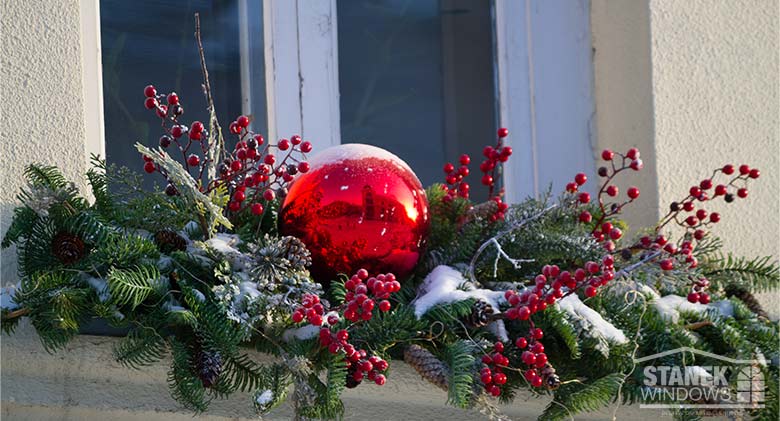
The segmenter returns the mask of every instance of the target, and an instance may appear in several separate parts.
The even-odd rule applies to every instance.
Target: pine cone
[[[423,347],[416,345],[410,345],[404,352],[404,361],[412,367],[426,380],[446,391],[448,387],[449,368],[431,353]]]
[[[746,287],[736,284],[730,284],[724,288],[727,297],[736,297],[741,301],[754,313],[758,316],[768,319],[768,315],[764,310],[758,301]]]
[[[541,370],[541,374],[544,384],[548,390],[556,390],[561,384],[560,379],[556,372],[555,368],[549,363],[546,363],[544,367]]]
[[[154,240],[160,250],[164,253],[170,253],[174,251],[184,251],[187,247],[187,241],[180,235],[174,231],[166,229],[154,233]]]
[[[60,232],[52,239],[51,246],[52,252],[57,259],[64,264],[69,265],[79,260],[85,256],[86,252],[86,248],[83,240],[80,236],[66,232]]]
[[[312,261],[310,253],[303,242],[298,238],[291,236],[284,236],[279,241],[279,246],[283,251],[287,258],[294,266],[303,267],[307,267],[311,265]]]
[[[483,327],[487,325],[490,321],[490,317],[494,312],[494,311],[491,305],[485,301],[479,300],[473,305],[471,314],[467,317],[465,321],[468,326],[473,327]]]
[[[220,354],[215,351],[204,351],[199,352],[196,357],[196,372],[204,387],[209,388],[213,386],[217,381],[222,369],[222,360]]]

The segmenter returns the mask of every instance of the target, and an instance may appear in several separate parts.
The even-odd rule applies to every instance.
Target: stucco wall
[[[724,1],[720,0],[651,0],[649,4],[652,41],[652,65],[655,126],[655,147],[659,192],[662,204],[688,190],[689,186],[709,174],[710,168],[727,163],[747,163],[761,169],[762,177],[752,184],[748,200],[740,200],[727,206],[722,201],[717,206],[723,217],[723,222],[715,232],[725,240],[726,249],[743,255],[767,255],[780,256],[779,247],[780,212],[777,183],[780,178],[780,139],[778,113],[780,109],[778,55],[780,48],[778,41],[780,19],[777,0]]]
[[[0,173],[0,231],[6,232],[16,203],[15,196],[24,183],[21,174],[28,163],[35,162],[60,165],[67,177],[72,180],[82,180],[86,165],[85,126],[80,27],[80,7],[78,0],[21,1],[2,1],[0,40],[0,155],[2,162]],[[6,249],[0,256],[1,275],[3,283],[16,280],[15,249]]]

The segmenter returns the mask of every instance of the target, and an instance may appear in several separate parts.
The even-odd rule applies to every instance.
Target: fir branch
[[[780,286],[780,266],[774,258],[770,256],[755,258],[736,257],[731,254],[714,258],[707,263],[708,268],[703,271],[703,275],[716,285],[722,285],[732,283],[737,283],[747,287],[754,292],[776,291]]]
[[[162,336],[153,328],[145,326],[141,326],[130,331],[127,336],[115,345],[113,350],[114,358],[121,364],[127,367],[137,369],[143,366],[149,365],[160,360],[165,355],[167,344]]]
[[[113,302],[118,305],[130,304],[133,309],[146,300],[155,290],[154,285],[160,277],[159,271],[155,266],[147,265],[140,265],[127,269],[111,268],[108,273],[107,280],[110,294]]]
[[[443,360],[449,366],[448,387],[448,403],[460,408],[469,408],[471,404],[473,380],[473,372],[476,361],[473,354],[474,346],[470,341],[463,340],[459,340],[448,346],[443,353]]]

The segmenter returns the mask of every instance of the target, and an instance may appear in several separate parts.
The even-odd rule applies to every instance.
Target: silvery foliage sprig
[[[31,183],[25,191],[25,195],[23,199],[24,204],[34,211],[40,217],[44,218],[49,216],[49,210],[52,205],[56,203],[61,203],[66,201],[75,194],[78,190],[74,183],[70,182],[65,188],[57,189],[53,189],[48,186],[33,186]]]

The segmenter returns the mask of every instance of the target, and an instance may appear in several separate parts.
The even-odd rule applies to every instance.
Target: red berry
[[[443,171],[447,174],[452,173],[454,170],[454,165],[451,163],[446,163],[443,168]]]
[[[708,216],[708,212],[704,209],[700,209],[696,212],[696,216],[698,219],[703,221]]]
[[[521,337],[516,340],[515,344],[518,348],[523,349],[527,347],[528,343],[526,338],[522,337]]]
[[[493,381],[493,377],[490,372],[486,372],[481,374],[480,378],[483,384],[487,385],[489,384]]]
[[[240,202],[235,201],[231,201],[228,206],[230,210],[235,212],[239,210],[240,210],[241,205]]]
[[[494,384],[498,385],[502,385],[506,383],[507,379],[506,375],[503,373],[495,373],[493,376],[492,380]]]
[[[198,156],[194,154],[192,154],[188,156],[187,161],[188,165],[191,166],[198,166],[200,160]]]
[[[633,200],[634,199],[638,198],[640,196],[640,192],[638,188],[633,186],[629,188],[627,192],[628,197]]]
[[[500,128],[497,130],[497,134],[499,138],[504,138],[508,136],[509,132],[507,128]]]
[[[642,169],[643,167],[643,161],[640,159],[634,159],[630,164],[630,168],[631,168],[636,171],[638,171]]]
[[[617,196],[619,191],[617,187],[618,186],[611,185],[607,187],[606,192],[609,196],[613,197]]]
[[[249,126],[250,121],[248,117],[244,115],[242,115],[238,117],[236,121],[240,127],[245,128]]]
[[[721,217],[719,213],[715,212],[714,211],[711,215],[710,213],[710,222],[714,223],[718,223],[720,221]]]
[[[148,97],[150,98],[146,98],[144,104],[147,109],[154,109],[157,107],[158,103],[156,99],[152,97]]]
[[[293,135],[290,139],[292,145],[298,145],[302,142],[302,138],[298,135]]]
[[[683,204],[683,209],[688,212],[692,211],[694,208],[694,204],[692,201],[688,201]]]
[[[243,168],[243,164],[240,161],[236,160],[237,161],[232,161],[230,166],[233,171],[239,171]]]
[[[156,89],[153,85],[149,85],[144,88],[144,93],[145,97],[155,97],[157,93]]]
[[[534,364],[536,358],[534,353],[529,351],[524,351],[521,355],[521,359],[525,364],[530,365]]]
[[[589,193],[585,192],[581,192],[578,198],[580,202],[581,203],[585,204],[589,203],[591,198]]]
[[[254,203],[251,207],[251,211],[254,215],[258,215],[258,216],[262,214],[264,210],[263,205],[259,203]]]
[[[753,179],[756,179],[760,177],[760,171],[757,169],[751,169],[749,173],[749,177]]]
[[[705,293],[701,293],[700,295],[699,293],[699,303],[703,304],[707,304],[710,302],[710,298],[709,294]]]
[[[466,154],[462,154],[459,160],[460,164],[463,165],[468,165],[470,162],[470,156]]]
[[[380,302],[379,307],[380,311],[385,312],[389,311],[391,308],[391,304],[389,301],[385,300],[384,300]]]
[[[229,132],[232,134],[240,134],[242,130],[241,125],[240,127],[236,121],[234,121],[230,123],[229,128]]]
[[[267,201],[272,201],[275,199],[275,195],[274,191],[269,189],[270,190],[265,190],[263,193],[263,198]]]
[[[167,103],[170,105],[174,105],[179,104],[179,99],[178,95],[174,92],[171,92],[167,97]]]
[[[204,126],[202,122],[198,121],[194,121],[191,125],[190,131],[199,133],[203,132],[204,128]]]
[[[149,161],[146,161],[144,165],[144,171],[148,173],[152,173],[156,170],[156,166],[153,162]]]
[[[310,164],[307,162],[300,162],[298,165],[298,171],[302,173],[307,173],[310,169]]]
[[[694,292],[692,292],[687,295],[687,300],[692,303],[698,303],[700,297],[698,293]]]
[[[699,222],[698,218],[692,215],[688,217],[687,217],[685,221],[689,226],[694,226],[698,224]]]
[[[164,119],[167,117],[168,107],[165,105],[159,105],[156,110],[157,116],[163,119]]]
[[[171,135],[175,138],[177,138],[181,137],[184,132],[184,128],[183,130],[182,126],[176,125],[171,128]]]
[[[280,150],[284,151],[290,148],[290,141],[287,139],[281,139],[278,144],[277,146],[279,149]]]
[[[618,228],[613,228],[609,233],[611,239],[613,240],[617,240],[622,237],[622,231]]]
[[[592,215],[587,211],[584,211],[580,213],[579,217],[579,221],[583,223],[590,223],[592,219]]]
[[[542,339],[544,335],[543,330],[539,328],[535,328],[532,332],[532,336],[537,340]],[[536,350],[533,352],[543,352],[543,345],[540,350]],[[536,344],[541,345],[541,342]]]
[[[276,161],[275,156],[272,154],[267,154],[264,158],[264,163],[268,165],[273,165]]]
[[[612,160],[614,156],[614,152],[609,149],[604,149],[601,155],[603,160],[610,161]]]
[[[292,318],[293,322],[298,323],[299,323],[304,319],[304,315],[303,312],[299,311],[295,311],[292,316]]]
[[[673,260],[671,259],[665,259],[660,262],[660,266],[662,270],[667,271],[672,270],[674,266]]]
[[[726,175],[730,175],[734,173],[735,169],[734,165],[728,164],[723,167],[722,170]]]
[[[586,183],[587,179],[587,178],[586,174],[582,173],[578,173],[575,177],[575,181],[578,185],[582,185]]]
[[[586,297],[590,298],[595,296],[597,294],[597,290],[596,288],[592,286],[588,286],[585,290],[585,293]]]
[[[246,195],[245,192],[241,191],[236,191],[233,196],[233,200],[240,202],[244,201],[246,199]]]
[[[721,184],[721,185],[716,186],[715,191],[715,196],[719,196],[724,195],[727,193],[727,188],[726,186]]]
[[[748,196],[748,192],[747,188],[739,188],[737,192],[738,197],[742,198],[746,198]]]
[[[739,166],[739,171],[741,175],[747,175],[749,174],[751,170],[749,166],[745,164],[743,164]]]
[[[629,149],[626,155],[626,157],[630,159],[635,160],[639,157],[639,150],[636,148],[632,148],[630,149]]]
[[[566,191],[573,193],[577,191],[578,191],[578,186],[575,182],[571,182],[566,184]]]
[[[504,350],[504,344],[501,342],[496,342],[494,345],[494,350],[499,353],[502,353]]]
[[[703,190],[709,190],[711,187],[712,189],[712,180],[710,179],[705,179],[701,181],[699,187]]]
[[[301,152],[306,153],[311,152],[312,148],[312,144],[308,141],[304,141],[300,146]]]
[[[518,319],[523,320],[527,320],[530,316],[530,311],[528,307],[524,306],[519,308],[517,312],[518,314]]]
[[[699,197],[701,194],[702,193],[700,188],[697,186],[692,186],[689,190],[690,195],[694,197]]]
[[[481,179],[482,184],[488,186],[493,184],[493,180],[492,176],[486,174],[482,177],[482,181]]]

